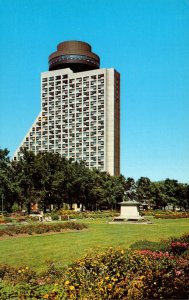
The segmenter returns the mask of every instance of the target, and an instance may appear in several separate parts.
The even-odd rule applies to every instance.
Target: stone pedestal
[[[133,200],[134,201],[124,201],[120,203],[121,207],[120,216],[119,216],[113,219],[116,221],[134,221],[143,220],[144,218],[140,216],[139,211],[139,203],[137,201]]]

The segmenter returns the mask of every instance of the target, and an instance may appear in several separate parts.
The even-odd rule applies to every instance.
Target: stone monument
[[[114,218],[114,221],[123,221],[123,222],[127,221],[136,222],[144,220],[145,222],[145,220],[141,215],[140,217],[139,207],[140,203],[135,200],[133,195],[135,195],[135,193],[133,190],[135,187],[131,188],[130,189],[130,190],[124,192],[123,201],[120,203],[119,204],[121,205],[120,210],[120,216]]]

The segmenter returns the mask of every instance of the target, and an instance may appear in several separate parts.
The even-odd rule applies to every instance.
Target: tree
[[[181,211],[182,209],[187,210],[189,207],[189,185],[181,183],[178,183],[178,185],[176,193],[176,199],[177,199],[176,203],[177,207],[179,207]]]
[[[72,194],[72,198],[76,199],[75,200],[75,203],[83,205],[82,206],[82,211],[83,209],[83,208],[90,205],[90,192],[93,186],[93,180],[92,171],[86,167],[84,162],[80,161],[81,162],[75,162],[74,164],[75,174],[74,172],[75,177],[73,181],[72,190],[73,188]]]
[[[168,178],[164,182],[165,193],[167,197],[167,205],[171,205],[174,211],[177,205],[179,205],[179,185],[177,180],[173,180]]]
[[[137,191],[138,201],[142,204],[146,206],[148,209],[152,204],[152,197],[151,182],[149,178],[145,177],[141,177],[137,182]]]
[[[60,208],[63,202],[63,197],[65,194],[65,167],[67,163],[65,158],[60,156],[58,153],[45,152],[41,152],[36,155],[36,168],[38,176],[38,182],[37,186],[39,198],[38,197],[38,202],[45,213],[48,205],[49,207],[51,204],[56,205]]]
[[[165,191],[164,181],[161,181],[157,182],[152,182],[151,185],[152,198],[152,202],[154,205],[156,209],[165,209],[165,206],[166,208],[168,202],[168,198]]]
[[[16,187],[14,184],[13,179],[13,175],[12,168],[8,154],[9,154],[9,152],[7,148],[3,149],[0,149],[0,195],[4,207],[1,207],[1,210],[6,210],[10,211],[14,200],[14,198],[13,198]]]
[[[19,161],[15,162],[14,163],[15,173],[15,177],[14,179],[18,184],[20,188],[20,198],[21,203],[26,205],[28,214],[30,214],[31,208],[31,202],[35,200],[36,192],[36,187],[38,174],[37,174],[35,165],[36,159],[36,157],[34,153],[23,148],[22,150],[21,148],[21,156]]]
[[[186,209],[184,210],[189,209],[189,185],[187,184],[184,185],[184,191],[185,189],[184,194],[184,201],[183,208]]]

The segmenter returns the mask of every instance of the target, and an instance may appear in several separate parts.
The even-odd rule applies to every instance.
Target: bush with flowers
[[[153,214],[156,219],[176,219],[185,218],[189,218],[189,213],[187,212],[171,211],[157,211],[159,212],[154,212]]]
[[[171,243],[169,245],[169,252],[175,255],[181,255],[185,253],[185,252],[189,250],[189,242],[175,241],[171,241]]]
[[[89,219],[106,218],[112,218],[120,214],[118,212],[109,210],[105,211],[85,211],[81,212],[70,210],[65,210],[61,209],[60,211],[59,209],[59,214],[63,217],[69,217],[69,219]]]
[[[10,223],[17,224],[26,222],[30,220],[30,217],[26,215],[25,214],[20,212],[21,213],[16,212],[18,213],[5,213],[4,215],[0,215],[0,224],[5,224]]]
[[[109,251],[103,254],[98,254],[94,257],[87,256],[84,260],[80,260],[67,269],[64,278],[64,283],[67,293],[67,297],[73,297],[73,299],[119,299],[164,299],[166,298],[187,299],[188,292],[186,286],[188,282],[187,272],[189,266],[188,261],[168,255],[150,255],[153,253],[143,253],[138,251],[134,251],[118,249],[110,249]]]
[[[187,233],[180,237],[174,238],[176,237],[172,237],[167,240],[163,240],[159,242],[157,242],[142,240],[138,241],[131,245],[132,250],[133,249],[146,250],[146,249],[157,252],[167,252],[174,255],[180,255],[188,251],[189,249],[189,234]]]
[[[25,282],[29,283],[29,282],[37,277],[37,274],[33,271],[27,266],[22,266],[21,268],[17,268],[10,266],[6,264],[1,264],[0,267],[0,279],[6,281],[7,281],[10,283],[17,284],[21,282]]]
[[[63,230],[80,230],[88,227],[85,224],[73,222],[66,222],[64,223],[53,223],[49,224],[43,223],[34,224],[19,226],[13,225],[5,226],[4,228],[0,229],[0,237],[6,235],[13,236],[19,234],[41,234],[51,232],[59,232]]]

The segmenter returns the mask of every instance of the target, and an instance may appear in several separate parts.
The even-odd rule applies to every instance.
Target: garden
[[[122,175],[116,176],[95,169],[91,170],[86,167],[84,162],[74,162],[54,153],[42,152],[36,155],[23,148],[21,157],[19,161],[10,161],[7,149],[0,149],[0,197],[1,201],[0,222],[0,299],[46,299],[103,300],[110,299],[114,300],[181,299],[189,299],[188,281],[189,261],[189,236],[188,231],[189,185],[168,178],[164,181],[152,182],[146,177],[142,177],[136,181],[132,178],[126,178]],[[119,203],[124,200],[138,200],[144,219],[149,220],[148,224],[120,224],[110,221],[119,214]],[[75,207],[81,211],[74,211]]]
[[[36,222],[13,225],[13,228],[28,228],[26,226],[43,228],[50,226],[58,226],[58,231],[51,234],[44,229],[36,232],[15,238],[15,234],[11,235],[0,241],[1,250],[0,265],[0,299],[99,299],[177,299],[188,299],[189,244],[188,223],[188,218],[168,219],[157,219],[153,216],[149,216],[153,224],[147,225],[111,224],[107,223],[112,219],[111,212],[99,213],[88,213],[78,213],[79,218],[69,221]],[[72,228],[68,229],[66,224],[71,224]],[[0,225],[6,231],[6,225]],[[64,210],[63,215],[69,212]],[[74,217],[77,213],[72,212]]]

